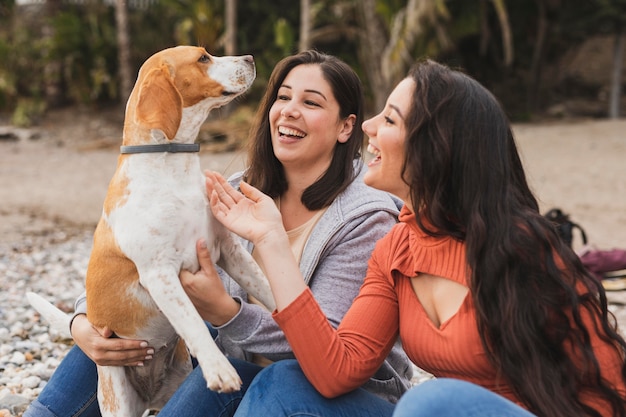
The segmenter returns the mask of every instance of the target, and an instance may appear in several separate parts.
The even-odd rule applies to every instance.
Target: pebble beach
[[[0,417],[20,416],[27,406],[39,393],[71,346],[71,342],[50,331],[49,327],[29,305],[25,297],[26,291],[33,291],[50,300],[64,311],[72,312],[74,299],[84,290],[84,278],[91,246],[92,237],[90,233],[70,237],[59,231],[56,236],[49,236],[24,242],[19,245],[3,245],[0,249],[0,275],[3,284],[0,298]]]

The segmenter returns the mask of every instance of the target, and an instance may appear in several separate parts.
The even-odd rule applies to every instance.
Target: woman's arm
[[[337,327],[358,293],[367,269],[367,263],[376,241],[386,234],[395,223],[395,218],[392,213],[380,210],[357,217],[346,223],[332,235],[330,241],[324,244],[324,250],[319,254],[314,272],[309,281],[309,286],[318,304],[333,327]],[[228,353],[242,350],[259,354],[271,360],[277,360],[294,357],[292,349],[287,341],[283,332],[267,310],[255,304],[250,304],[243,301],[239,313],[230,321],[219,328],[218,340]],[[321,250],[321,244],[313,250]]]
[[[323,395],[332,396],[342,394],[363,384],[380,366],[396,341],[398,333],[398,306],[393,287],[380,271],[375,268],[371,269],[360,294],[337,331],[330,325],[324,313],[302,281],[302,277],[293,257],[277,210],[271,199],[245,183],[240,184],[243,195],[232,188],[219,176],[209,174],[211,202],[211,207],[217,219],[234,232],[253,242],[266,267],[266,271],[277,305],[276,319],[283,329],[307,377]]]

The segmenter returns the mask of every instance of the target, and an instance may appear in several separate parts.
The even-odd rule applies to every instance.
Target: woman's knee
[[[396,406],[393,417],[416,417],[436,415],[440,417],[477,416],[486,417],[490,416],[509,417],[531,417],[532,414],[496,393],[466,381],[446,378],[428,380],[416,386],[404,394]]]
[[[58,417],[54,413],[42,404],[37,400],[34,400],[29,406],[23,415],[23,417]]]
[[[248,390],[253,393],[262,390],[264,395],[277,392],[276,387],[291,387],[300,386],[305,382],[308,386],[308,381],[305,376],[296,360],[281,360],[270,365],[261,371],[253,381]]]
[[[235,416],[262,415],[283,416],[293,414],[295,407],[310,396],[305,391],[314,390],[305,377],[296,360],[282,360],[272,364],[261,371],[254,379],[244,396]],[[286,398],[284,394],[287,389],[289,394]]]
[[[397,404],[393,416],[402,417],[411,415],[416,417],[430,415],[440,415],[443,407],[450,407],[449,401],[454,399],[454,395],[451,395],[455,388],[449,386],[454,385],[453,381],[445,379],[433,379],[424,382],[412,388],[403,395]]]

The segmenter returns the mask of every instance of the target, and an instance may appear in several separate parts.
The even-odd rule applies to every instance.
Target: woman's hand
[[[271,198],[252,186],[242,181],[240,184],[241,192],[235,190],[221,175],[206,170],[207,193],[210,199],[211,209],[215,217],[231,231],[252,242],[256,245],[274,233],[284,233],[281,214]]]
[[[110,337],[114,334],[107,328],[100,329],[93,326],[88,320],[86,315],[81,314],[76,316],[72,322],[71,331],[74,341],[87,356],[98,365],[105,366],[143,366],[145,361],[151,359],[155,350],[149,347],[146,341],[115,338]]]
[[[198,311],[201,317],[215,326],[219,326],[229,321],[238,313],[240,306],[226,291],[222,282],[215,268],[204,240],[199,240],[196,244],[197,255],[199,260],[200,270],[194,274],[186,270],[181,271],[180,276],[180,280],[183,288]]]
[[[227,183],[221,175],[211,172],[206,172],[207,182],[207,193],[210,197],[211,209],[216,219],[233,232],[252,242],[255,246],[255,251],[261,260],[279,311],[289,304],[306,289],[298,264],[293,255],[287,234],[284,228],[281,215],[272,199],[245,182],[240,183],[241,192],[237,191]]]

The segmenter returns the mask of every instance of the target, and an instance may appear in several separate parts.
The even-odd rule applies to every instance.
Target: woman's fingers
[[[147,343],[134,340],[128,340],[117,338],[104,338],[93,340],[89,355],[96,364],[103,366],[143,366],[146,361],[151,359],[155,351],[151,348],[147,347]]]
[[[240,188],[244,196],[248,198],[254,202],[257,203],[261,202],[262,199],[267,198],[269,199],[269,197],[256,188],[249,184],[241,180],[240,184]]]
[[[196,243],[197,256],[201,269],[205,270],[209,270],[209,268],[213,268],[213,263],[211,257],[210,252],[204,239],[199,239]]]
[[[219,201],[227,207],[231,207],[243,198],[243,195],[236,190],[220,175],[214,172],[207,171],[206,174],[208,195],[217,194]]]
[[[123,339],[112,336],[110,329],[104,328],[97,328],[92,326],[85,315],[77,315],[73,321],[72,326],[72,334],[76,343],[87,356],[97,364],[103,366],[133,366],[142,365],[147,360],[151,359],[155,351],[145,341],[137,340]]]

